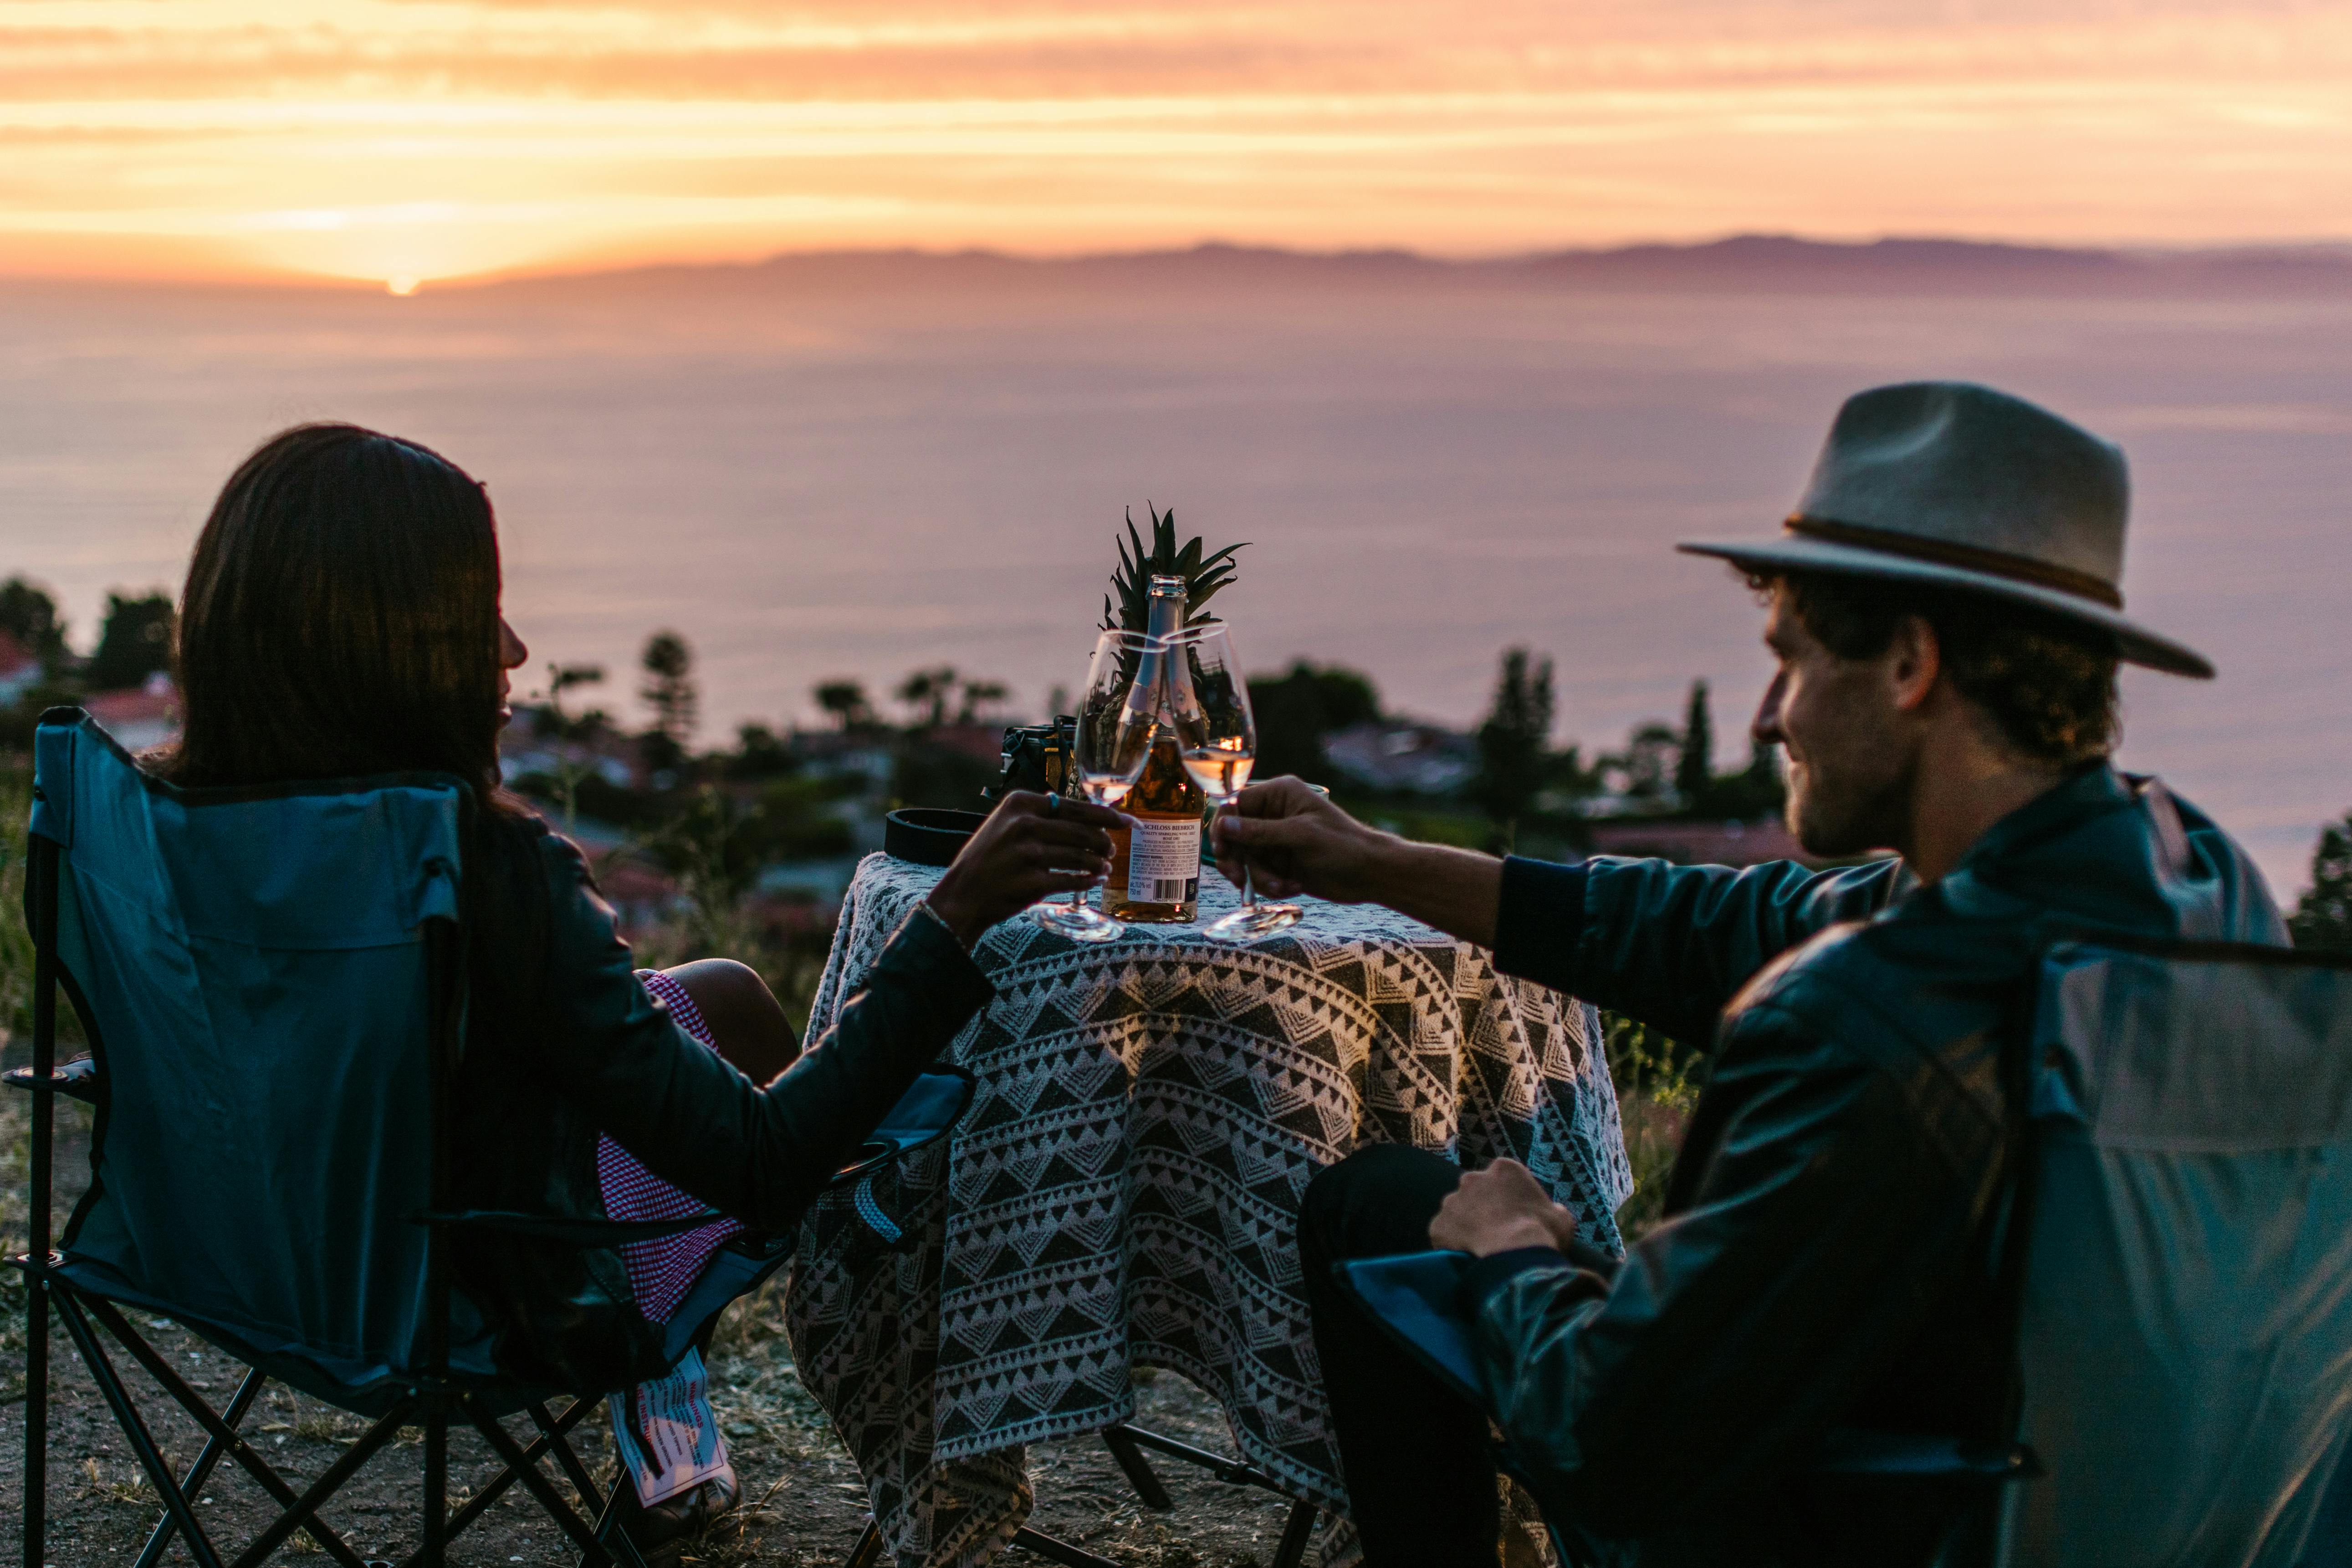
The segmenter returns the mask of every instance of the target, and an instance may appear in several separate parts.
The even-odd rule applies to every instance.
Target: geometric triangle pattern
[[[1294,1231],[1302,1193],[1315,1173],[1367,1142],[1406,1142],[1475,1165],[1508,1154],[1582,1216],[1584,1239],[1613,1255],[1623,1247],[1612,1215],[1633,1187],[1595,1012],[1578,999],[1496,973],[1489,954],[1381,907],[1311,903],[1309,919],[1276,938],[1238,950],[1210,943],[1188,927],[1138,927],[1114,943],[1075,944],[1023,918],[992,928],[975,952],[997,994],[945,1055],[977,1077],[974,1100],[951,1137],[877,1174],[874,1195],[907,1232],[899,1251],[884,1246],[843,1195],[824,1196],[804,1220],[785,1311],[798,1373],[860,1467],[887,1548],[902,1568],[966,1568],[992,1559],[1029,1516],[1025,1444],[1102,1428],[1133,1415],[1132,1369],[1172,1370],[1218,1398],[1241,1456],[1325,1508],[1345,1509],[1301,1281]],[[807,1032],[819,1038],[940,873],[873,854],[848,889]],[[1220,879],[1202,879],[1202,920],[1236,900]]]

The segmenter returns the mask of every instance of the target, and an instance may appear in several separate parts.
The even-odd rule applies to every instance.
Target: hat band
[[[2116,611],[2123,607],[2123,596],[2114,585],[2090,574],[2028,558],[1964,544],[1797,514],[1788,518],[1784,526],[1791,533],[1885,553],[1984,573],[2087,598]]]

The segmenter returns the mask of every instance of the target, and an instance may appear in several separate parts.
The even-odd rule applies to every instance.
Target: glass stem
[[[1241,889],[1241,910],[1245,910],[1255,907],[1252,868],[1250,858],[1244,854],[1243,858],[1243,877]]]

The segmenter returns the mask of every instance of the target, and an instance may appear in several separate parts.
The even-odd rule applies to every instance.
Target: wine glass
[[[1078,707],[1072,770],[1079,795],[1100,804],[1115,806],[1129,793],[1147,764],[1157,727],[1163,679],[1160,640],[1139,633],[1107,630],[1098,638]],[[1073,892],[1067,904],[1039,904],[1033,913],[1040,925],[1078,942],[1107,942],[1122,935],[1125,925],[1087,906],[1083,889]]]
[[[1213,622],[1187,628],[1170,638],[1166,700],[1187,773],[1216,806],[1231,804],[1249,780],[1257,743],[1245,679],[1227,626]],[[1251,942],[1297,924],[1305,912],[1296,904],[1257,902],[1253,895],[1249,861],[1243,857],[1242,906],[1202,928],[1204,937],[1229,944]]]

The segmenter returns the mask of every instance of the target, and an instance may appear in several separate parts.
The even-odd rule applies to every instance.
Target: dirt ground
[[[743,1489],[743,1503],[688,1548],[686,1562],[709,1568],[810,1568],[844,1563],[866,1521],[866,1489],[819,1408],[796,1380],[773,1289],[731,1309],[711,1346],[712,1394]],[[1237,1568],[1271,1563],[1288,1512],[1286,1500],[1171,1460],[1154,1464],[1178,1505],[1167,1515],[1146,1510],[1097,1437],[1032,1447],[1036,1530],[1138,1568]],[[132,1563],[162,1509],[62,1329],[52,1330],[47,1563],[58,1568]],[[375,1456],[322,1514],[363,1557],[397,1560],[415,1546],[421,1432],[413,1429]],[[256,1447],[299,1491],[368,1426],[362,1419],[272,1384],[242,1424]],[[24,1427],[23,1290],[13,1269],[0,1284],[0,1553],[14,1561],[20,1538]],[[453,1565],[572,1564],[579,1554],[519,1488],[509,1492],[452,1545]],[[1233,1448],[1215,1404],[1181,1378],[1139,1373],[1139,1425],[1219,1452]],[[233,1464],[223,1463],[202,1494],[197,1514],[228,1558],[277,1511],[265,1492]],[[131,1321],[217,1409],[230,1399],[244,1368],[169,1321],[138,1313]],[[28,1121],[22,1094],[0,1094],[0,1245],[12,1253],[24,1246]],[[202,1432],[113,1344],[105,1345],[176,1472],[194,1460]],[[475,1433],[452,1435],[452,1503],[496,1473],[498,1464]],[[62,1178],[87,1168],[87,1129],[79,1106],[62,1104],[58,1169]],[[611,1476],[611,1440],[600,1413],[578,1428],[575,1446],[601,1482]],[[322,1564],[331,1560],[299,1534],[273,1561]],[[1044,1561],[1015,1549],[998,1559],[1012,1568]],[[164,1561],[192,1561],[176,1542]],[[58,1194],[60,1218],[76,1191]],[[527,1418],[508,1425],[527,1440]]]
[[[803,1568],[844,1563],[866,1521],[865,1489],[813,1401],[798,1385],[770,1301],[736,1309],[751,1320],[713,1349],[714,1394],[746,1500],[688,1551],[686,1561],[719,1568],[755,1563]],[[1174,1513],[1156,1514],[1142,1508],[1098,1439],[1082,1438],[1033,1447],[1032,1471],[1039,1500],[1034,1527],[1118,1562],[1161,1568],[1234,1568],[1270,1563],[1286,1519],[1286,1504],[1265,1491],[1223,1484],[1181,1463],[1156,1466],[1179,1504]],[[132,1563],[161,1510],[76,1354],[63,1346],[55,1362],[49,1481],[51,1563],[64,1568]],[[399,1559],[416,1544],[415,1490],[422,1435],[413,1431],[375,1457],[325,1514],[363,1556]],[[247,1415],[244,1430],[298,1488],[326,1467],[366,1423],[274,1385]],[[528,1499],[512,1489],[453,1546],[453,1564],[572,1564],[578,1555]],[[1139,1390],[1139,1424],[1205,1447],[1230,1449],[1216,1406],[1184,1381],[1163,1373]],[[228,1555],[274,1514],[274,1506],[244,1474],[225,1464],[206,1487],[199,1513]],[[243,1370],[190,1334],[135,1320],[195,1387],[225,1404]],[[23,1402],[19,1383],[0,1433],[0,1470],[7,1477],[0,1540],[13,1550],[19,1525]],[[202,1446],[199,1429],[156,1394],[148,1416],[176,1470]],[[487,1447],[470,1432],[453,1439],[453,1502],[497,1471]],[[610,1475],[610,1446],[601,1416],[589,1417],[578,1447],[600,1480]],[[325,1555],[300,1537],[281,1553],[282,1561],[324,1563]],[[142,1396],[153,1387],[133,1368],[125,1377]],[[1010,1565],[1041,1561],[1014,1550],[1001,1560]],[[190,1561],[176,1545],[167,1561]]]

